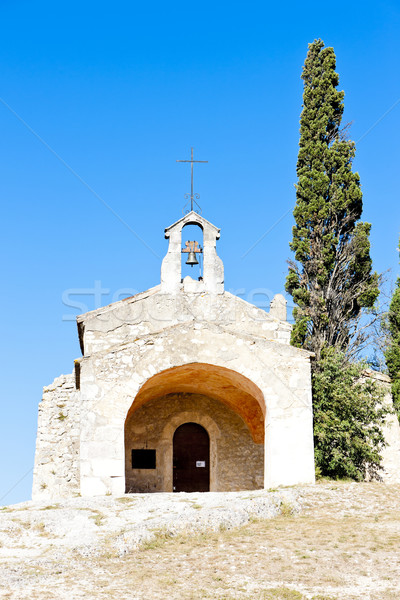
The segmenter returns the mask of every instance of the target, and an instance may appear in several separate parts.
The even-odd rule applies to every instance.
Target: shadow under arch
[[[181,392],[186,393],[201,394],[219,400],[240,415],[248,427],[254,442],[261,445],[264,441],[264,424],[266,409],[263,393],[251,380],[234,370],[206,363],[189,363],[184,365],[170,368],[156,374],[146,381],[137,394],[126,416],[126,422],[130,419],[134,412],[150,400],[162,397],[168,394]]]

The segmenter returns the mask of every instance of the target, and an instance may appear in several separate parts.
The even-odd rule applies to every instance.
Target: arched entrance
[[[264,397],[261,391],[251,380],[235,371],[219,366],[203,363],[191,363],[164,370],[149,378],[137,394],[127,414],[127,419],[142,406],[153,398],[161,397],[174,392],[199,393],[218,399],[238,413],[247,424],[255,443],[263,444],[264,440],[264,422],[266,410]]]
[[[236,491],[242,489],[259,489],[263,486],[264,464],[264,422],[265,404],[263,394],[254,383],[239,373],[220,366],[203,363],[190,363],[162,371],[154,375],[143,385],[133,401],[125,420],[125,492],[194,491]],[[200,440],[200,430],[204,433],[204,441]]]
[[[190,422],[183,424],[176,429],[173,439],[173,492],[207,492],[210,488],[210,443],[209,436],[205,428],[198,424]]]

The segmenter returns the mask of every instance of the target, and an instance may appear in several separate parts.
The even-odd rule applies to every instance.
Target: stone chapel
[[[282,295],[275,295],[268,313],[224,290],[224,268],[215,248],[221,231],[193,210],[164,231],[170,245],[161,267],[161,283],[147,291],[78,316],[77,321],[82,357],[76,360],[73,374],[59,376],[46,388],[40,403],[33,489],[33,499],[58,498],[79,494],[86,496],[136,492],[225,491],[247,490],[314,482],[310,353],[289,345],[291,327],[286,318],[286,301]],[[181,275],[182,256],[184,252],[189,264],[197,264],[201,256],[203,274],[197,279]],[[183,242],[184,227],[196,224],[202,237],[202,246],[197,242]]]

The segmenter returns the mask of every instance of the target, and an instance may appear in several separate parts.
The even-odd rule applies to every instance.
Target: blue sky
[[[195,190],[201,194],[202,215],[222,229],[218,250],[225,264],[226,288],[263,303],[267,295],[283,292],[289,252],[302,94],[301,71],[309,43],[319,37],[335,49],[341,89],[345,89],[345,122],[352,121],[351,138],[358,142],[355,168],[360,173],[364,197],[364,219],[372,223],[371,252],[376,271],[388,271],[392,282],[398,273],[399,202],[400,60],[399,44],[400,8],[397,2],[208,2],[197,3],[79,2],[58,3],[3,0],[0,4],[0,193],[2,213],[1,255],[2,259],[1,334],[0,505],[30,499],[38,405],[43,387],[61,373],[72,372],[74,358],[80,355],[74,319],[79,310],[62,303],[71,290],[83,290],[73,298],[89,310],[95,307],[94,286],[109,290],[100,297],[101,304],[109,303],[124,291],[142,291],[159,283],[161,258],[167,252],[163,229],[181,217],[185,193],[190,191],[189,167],[174,162],[188,157],[193,145],[196,157],[210,162],[195,169]],[[261,288],[265,296],[253,293]]]

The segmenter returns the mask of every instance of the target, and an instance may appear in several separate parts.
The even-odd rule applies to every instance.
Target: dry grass
[[[269,521],[255,521],[239,529],[191,535],[172,536],[168,531],[158,530],[150,541],[143,543],[137,552],[133,552],[122,559],[111,555],[108,560],[88,561],[91,569],[99,569],[107,584],[101,587],[104,593],[107,589],[108,596],[96,595],[91,597],[123,598],[129,589],[135,589],[135,598],[179,598],[183,600],[219,599],[290,600],[328,600],[366,598],[377,600],[397,600],[400,596],[400,558],[397,553],[400,543],[400,511],[381,502],[380,512],[351,515],[345,510],[338,514],[338,507],[328,514],[327,506],[310,508],[300,515],[293,515],[291,507],[282,506],[282,515]],[[326,505],[337,505],[337,501],[327,498]],[[375,490],[370,487],[371,501],[375,501]],[[356,504],[349,509],[361,512]]]
[[[343,590],[363,585],[365,578],[379,584],[387,582],[386,590],[381,590],[373,598],[390,598],[391,582],[397,584],[400,573],[397,552],[400,541],[400,532],[387,535],[387,526],[400,521],[400,512],[382,515],[378,525],[374,518],[323,517],[316,519],[312,516],[282,516],[271,521],[252,523],[240,529],[206,535],[172,537],[158,534],[152,542],[142,547],[141,552],[145,557],[133,553],[124,560],[130,574],[140,566],[141,575],[147,582],[151,579],[152,597],[162,597],[162,590],[172,571],[175,575],[169,587],[169,597],[191,598],[192,590],[187,591],[189,577],[192,589],[200,590],[204,586],[203,598],[213,589],[216,595],[223,591],[239,598],[303,598],[305,592],[312,593],[314,589],[322,600],[324,591],[329,589],[331,593],[324,598],[349,597]],[[280,583],[285,585],[268,591],[268,583]]]
[[[101,527],[105,518],[105,514],[104,516],[100,511],[96,510],[97,511],[93,511],[93,513],[90,517],[94,522],[96,526]]]
[[[127,505],[133,504],[135,503],[135,499],[128,496],[124,496],[126,497],[122,497],[115,499],[119,502],[123,504],[129,504]]]
[[[267,521],[255,521],[239,529],[214,533],[172,537],[168,532],[157,532],[153,540],[142,547],[140,553],[133,553],[124,559],[124,575],[134,583],[141,579],[145,584],[141,590],[142,597],[162,598],[167,587],[169,598],[251,598],[263,600],[271,598],[300,600],[313,597],[319,600],[342,598],[368,598],[368,588],[374,588],[372,599],[399,600],[400,591],[397,586],[400,581],[400,558],[396,555],[400,544],[400,510],[397,499],[398,489],[372,485],[363,487],[369,502],[375,510],[371,512],[365,512],[356,493],[351,503],[340,501],[340,484],[328,484],[324,501],[295,516],[291,505],[281,505],[281,517]],[[120,561],[109,563],[110,572],[121,567]]]
[[[25,595],[3,597],[57,600],[84,595],[92,600],[140,600],[144,599],[219,600],[398,600],[400,596],[400,521],[399,486],[365,484],[356,486],[326,483],[316,488],[308,488],[302,495],[304,509],[296,515],[290,505],[282,505],[280,517],[269,520],[252,519],[246,526],[236,529],[173,536],[167,529],[154,530],[152,539],[141,544],[140,548],[120,558],[115,551],[114,539],[105,539],[100,557],[65,556],[64,562],[42,559],[37,573],[33,564],[24,584]]]

